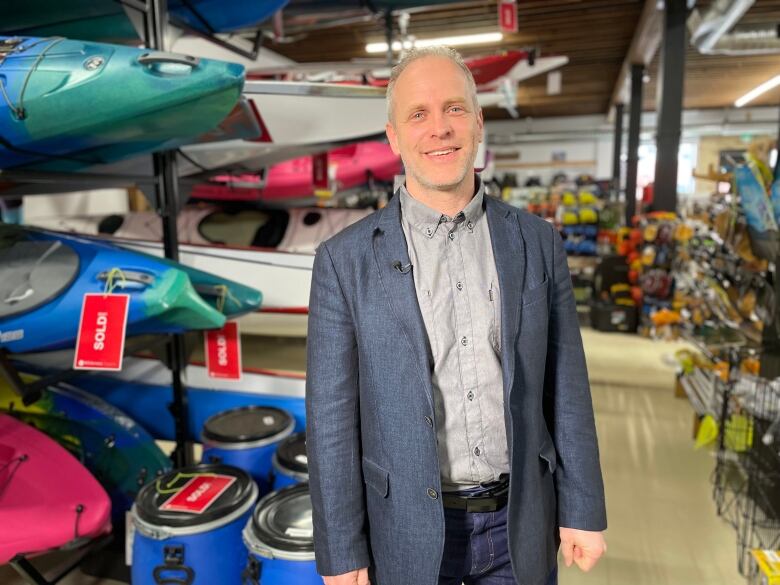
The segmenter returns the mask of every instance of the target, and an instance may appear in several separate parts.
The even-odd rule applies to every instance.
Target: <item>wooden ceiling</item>
[[[561,69],[563,82],[561,94],[553,96],[547,95],[545,75],[522,82],[518,92],[518,107],[521,117],[542,117],[606,113],[624,59],[639,21],[644,0],[518,0],[518,33],[505,35],[501,44],[462,48],[463,55],[485,54],[502,50],[536,47],[542,55],[567,55],[571,62]],[[729,108],[736,99],[760,83],[780,73],[780,55],[737,57],[702,55],[689,46],[686,57],[685,108]],[[365,51],[366,43],[384,40],[383,22],[378,18],[348,25],[312,31],[290,43],[270,44],[270,48],[296,61],[340,61],[370,57]],[[496,0],[482,0],[445,5],[434,5],[411,15],[408,32],[418,38],[498,31]],[[780,0],[758,0],[739,24],[780,24]],[[650,81],[645,87],[644,108],[654,110],[658,64],[657,58],[648,71]],[[780,104],[780,87],[755,101],[754,105]],[[504,110],[495,108],[485,111],[487,119],[509,118]],[[696,5],[703,10],[711,2],[699,1]]]

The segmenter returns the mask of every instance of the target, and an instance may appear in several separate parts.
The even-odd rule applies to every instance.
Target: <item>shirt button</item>
[[[469,391],[467,395],[467,397],[469,401],[473,401],[474,397],[474,395],[473,391]]]
[[[460,292],[463,288],[463,286],[462,282],[457,282],[456,287]]]
[[[427,489],[427,493],[430,498],[435,500],[438,499],[438,494],[435,489],[429,488]]]
[[[425,421],[428,425],[428,426],[432,428],[433,426],[433,421],[431,417],[429,416],[425,416]]]
[[[448,235],[448,236],[450,240],[454,240],[454,232],[450,232]]]
[[[464,335],[461,340],[461,344],[464,346],[466,346],[468,342],[466,337]]]
[[[473,223],[468,221],[467,226],[470,230],[473,229]]]
[[[480,456],[481,452],[479,448],[480,447],[476,447],[475,446],[474,453],[476,456]]]

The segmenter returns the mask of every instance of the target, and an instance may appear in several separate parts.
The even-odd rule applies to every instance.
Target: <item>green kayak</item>
[[[0,78],[6,98],[0,101],[0,168],[26,168],[67,171],[117,160],[131,155],[178,147],[215,128],[230,112],[239,100],[245,72],[242,65],[115,45],[77,41],[62,38],[0,37]]]

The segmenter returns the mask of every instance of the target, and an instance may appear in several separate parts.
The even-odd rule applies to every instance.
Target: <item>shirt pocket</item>
[[[488,296],[492,316],[489,334],[490,341],[495,351],[500,353],[501,347],[501,313],[500,292],[497,282],[491,280]]]

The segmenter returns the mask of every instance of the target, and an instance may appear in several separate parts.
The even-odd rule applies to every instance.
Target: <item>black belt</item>
[[[486,487],[485,491],[470,494],[448,493],[446,492],[442,494],[443,507],[464,510],[468,512],[493,512],[502,509],[508,502],[509,481],[507,477]]]

